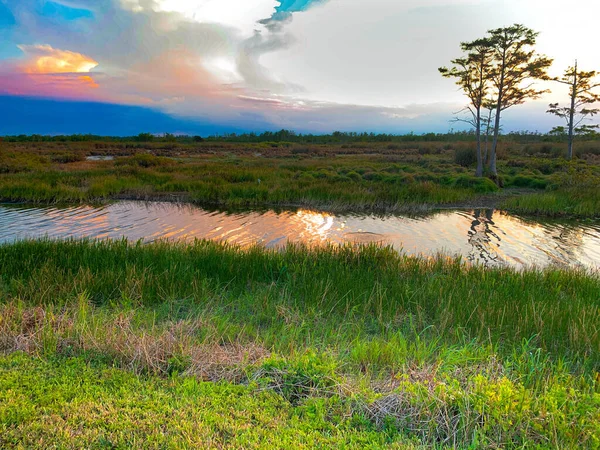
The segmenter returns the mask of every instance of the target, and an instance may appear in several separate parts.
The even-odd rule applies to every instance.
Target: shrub
[[[478,178],[470,176],[463,175],[458,177],[454,183],[454,187],[466,188],[470,188],[479,193],[486,193],[495,192],[498,190],[498,186],[489,178]]]
[[[370,181],[381,181],[385,178],[384,177],[381,173],[373,172],[368,172],[363,175],[363,177],[364,179]]]
[[[174,163],[171,159],[164,157],[155,156],[150,154],[144,153],[140,153],[130,157],[121,158],[117,160],[116,165],[131,166],[136,166],[145,168],[163,166],[168,166]]]
[[[463,167],[469,167],[477,162],[477,157],[475,149],[471,147],[466,148],[460,148],[456,149],[454,155],[454,159],[455,163]]]
[[[507,179],[507,186],[517,187],[521,187],[537,189],[545,189],[548,185],[550,181],[543,179],[535,177],[531,177],[520,175]]]
[[[57,163],[64,164],[83,161],[84,160],[84,156],[82,154],[78,153],[65,153],[63,154],[56,154],[51,156],[51,161]]]
[[[352,171],[347,174],[347,176],[348,178],[353,181],[356,182],[362,181],[362,176],[358,173],[354,171]]]

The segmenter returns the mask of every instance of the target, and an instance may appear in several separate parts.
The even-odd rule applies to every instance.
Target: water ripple
[[[465,260],[490,266],[505,265],[519,267],[535,265],[541,267],[549,265],[598,268],[600,264],[600,222],[537,222],[489,210],[465,211],[446,211],[419,217],[361,215],[357,214],[335,215],[305,210],[281,212],[267,211],[240,213],[209,211],[189,205],[177,205],[169,203],[148,203],[127,201],[100,207],[82,206],[65,208],[47,207],[30,207],[22,205],[0,205],[0,243],[30,238],[102,238],[140,240],[150,242],[162,239],[180,240],[207,239],[231,242],[243,246],[259,243],[269,248],[281,247],[288,242],[304,242],[310,244],[331,243],[380,243],[393,246],[410,254],[428,255],[445,254],[462,256]]]

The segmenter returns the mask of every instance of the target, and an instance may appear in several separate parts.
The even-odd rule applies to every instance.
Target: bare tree
[[[490,76],[496,92],[494,128],[493,139],[489,163],[489,170],[492,177],[497,178],[497,149],[502,113],[510,107],[522,104],[529,99],[537,98],[547,91],[534,88],[534,80],[548,80],[547,71],[553,60],[545,56],[537,54],[534,48],[539,34],[519,23],[508,27],[495,29],[488,32],[488,37],[493,50],[493,60]]]
[[[482,108],[490,87],[489,78],[489,73],[492,53],[491,42],[486,39],[480,39],[472,42],[461,43],[461,49],[467,54],[450,62],[454,65],[450,68],[442,67],[438,69],[442,76],[449,78],[456,78],[456,83],[464,92],[470,101],[469,105],[463,110],[468,112],[471,117],[466,119],[458,118],[455,120],[469,123],[475,128],[477,144],[477,163],[476,176],[479,177],[483,176],[483,162],[481,144],[481,117]]]
[[[596,71],[591,71],[587,72],[579,70],[577,61],[575,61],[575,65],[567,69],[562,77],[552,79],[554,81],[570,86],[570,107],[562,107],[557,103],[550,104],[547,112],[562,118],[566,121],[568,132],[568,159],[573,159],[573,151],[575,134],[583,134],[588,133],[599,127],[598,125],[582,125],[584,121],[594,116],[600,112],[599,108],[588,108],[588,106],[600,101],[600,94],[592,92],[595,88],[600,87],[600,83],[593,84],[593,80],[598,75]]]

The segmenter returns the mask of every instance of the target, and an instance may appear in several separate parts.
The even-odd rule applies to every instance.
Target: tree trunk
[[[481,143],[481,106],[477,107],[476,122],[476,142],[477,162],[476,177],[483,177],[483,163]]]
[[[506,65],[506,50],[503,50],[502,63],[500,77],[500,81],[498,87],[498,96],[496,108],[496,113],[494,129],[494,136],[490,157],[489,170],[494,180],[498,185],[497,162],[497,150],[499,133],[501,116],[504,93],[504,89]]]
[[[578,72],[577,61],[574,68],[574,77],[571,95],[571,108],[569,112],[569,126],[568,149],[568,159],[571,160],[573,159],[574,128],[575,105],[577,96]]]
[[[496,111],[496,115],[495,119],[493,140],[490,155],[489,167],[490,173],[494,178],[497,182],[497,149],[499,137],[499,133],[501,113],[501,108],[500,101],[501,97],[499,95],[499,103]]]
[[[485,146],[485,149],[483,159],[484,165],[487,165],[489,161],[489,152],[488,154],[489,146],[489,139],[491,124],[491,115],[492,113],[490,109],[488,115],[486,122]]]

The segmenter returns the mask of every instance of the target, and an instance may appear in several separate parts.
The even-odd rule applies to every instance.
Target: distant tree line
[[[593,92],[600,84],[592,82],[597,75],[595,71],[584,72],[579,69],[576,62],[573,67],[569,67],[561,78],[551,78],[547,72],[553,60],[544,55],[538,54],[535,49],[538,33],[520,24],[516,24],[511,26],[488,31],[485,37],[469,42],[459,44],[464,56],[451,60],[451,67],[442,67],[438,70],[444,77],[456,79],[456,83],[467,96],[469,103],[464,110],[468,116],[455,119],[473,125],[476,143],[477,163],[476,176],[483,176],[486,170],[490,177],[497,180],[497,147],[500,135],[502,114],[511,107],[522,104],[531,99],[536,99],[550,90],[537,89],[535,82],[541,80],[561,83],[570,86],[570,102],[568,106],[562,106],[558,103],[550,104],[548,112],[566,120],[566,127],[557,127],[549,134],[558,137],[565,137],[568,143],[567,158],[573,158],[573,144],[576,134],[595,138],[597,125],[583,124],[586,120],[597,114],[600,110],[590,106],[600,100],[600,95]],[[488,142],[491,136],[492,143],[488,153]]]
[[[401,135],[393,134],[386,134],[347,132],[337,132],[321,135],[296,133],[289,130],[282,130],[277,132],[251,133],[236,134],[232,133],[204,137],[184,135],[142,133],[136,136],[104,136],[89,134],[61,135],[8,135],[0,138],[5,142],[86,142],[153,143],[168,143],[191,144],[203,142],[260,143],[284,143],[310,145],[336,145],[370,143],[453,142],[477,142],[475,130],[461,131],[451,131],[447,133],[426,133],[420,134],[410,133]],[[558,127],[548,133],[525,131],[505,133],[500,133],[499,139],[505,142],[525,143],[548,142],[568,142],[568,135],[564,127]],[[580,138],[587,140],[600,140],[600,134],[591,130]]]

